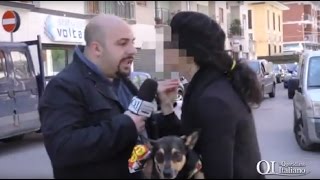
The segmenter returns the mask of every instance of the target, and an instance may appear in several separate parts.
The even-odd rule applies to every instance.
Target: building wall
[[[37,1],[39,2],[39,6],[40,8],[44,8],[53,10],[64,11],[68,12],[84,14],[85,12],[85,1]]]
[[[146,6],[136,5],[136,11],[135,9],[136,16],[136,20],[138,24],[143,24],[154,25],[155,23],[154,19],[155,15],[155,2],[153,1],[146,1]]]
[[[303,41],[303,28],[302,24],[298,25],[300,24],[283,24],[283,31],[284,33],[283,42],[301,41]]]
[[[302,17],[302,15],[304,12],[304,8],[303,4],[289,4],[285,5],[287,6],[291,9],[283,11],[283,20],[284,24],[285,22],[296,21],[301,21]]]
[[[268,56],[269,54],[269,43],[270,45],[270,55],[279,54],[280,48],[281,46],[281,50],[282,52],[283,27],[281,26],[283,17],[282,10],[268,4],[260,4],[254,5],[250,4],[248,8],[252,10],[252,25],[254,36],[255,41],[256,39],[256,48],[255,46],[257,56]],[[275,13],[275,28],[274,30],[273,23],[273,13]],[[268,15],[267,11],[269,11],[269,29],[268,26]],[[280,16],[280,31],[279,28],[279,20],[278,16]]]
[[[84,45],[84,30],[89,19],[82,19],[59,16],[51,15],[42,13],[32,12],[30,10],[5,6],[0,6],[0,16],[8,9],[14,10],[20,15],[21,21],[20,29],[17,32],[13,33],[13,40],[17,42],[23,41],[34,40],[37,38],[37,34],[41,36],[41,41],[43,44],[43,52],[45,71],[47,75],[53,75],[60,71],[64,67],[65,63],[60,63],[65,61],[70,62],[72,59],[72,55],[74,47],[80,44]],[[144,10],[144,17],[137,15],[137,24],[132,25],[133,32],[136,37],[135,47],[142,49],[155,49],[155,45],[156,41],[155,37],[154,16],[154,6],[148,1],[148,7],[144,9],[144,7],[136,7],[140,12]],[[0,33],[1,41],[10,41],[10,33],[5,32],[3,28],[0,28]],[[141,57],[144,57],[143,61],[155,59],[155,56],[149,57],[153,54],[147,53],[147,55],[142,54]],[[51,7],[51,9],[64,10],[64,7],[58,8],[56,5]],[[48,6],[50,2],[42,4],[42,8]],[[53,58],[58,56],[58,59]],[[74,2],[77,4],[80,2]]]
[[[299,1],[295,2],[290,2],[284,3],[291,9],[284,11],[283,22],[285,23],[283,24],[284,32],[284,42],[301,41],[309,42],[318,43],[318,39],[317,35],[318,31],[318,24],[316,11],[320,8],[315,6],[312,2],[308,1],[304,2]]]

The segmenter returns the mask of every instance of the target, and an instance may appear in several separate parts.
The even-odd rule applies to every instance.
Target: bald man
[[[39,111],[42,131],[44,138],[44,144],[52,164],[54,176],[56,178],[121,178],[138,179],[143,178],[141,172],[130,173],[128,169],[128,161],[135,145],[139,143],[138,135],[143,133],[150,137],[152,131],[159,130],[160,136],[173,134],[179,126],[179,121],[174,114],[171,98],[174,89],[178,87],[178,81],[168,80],[161,83],[158,88],[158,93],[161,103],[162,113],[153,115],[151,121],[146,121],[145,117],[135,115],[126,110],[133,96],[137,95],[138,90],[127,77],[130,73],[133,58],[137,51],[134,47],[134,36],[128,23],[115,16],[101,14],[95,17],[88,23],[85,29],[85,35],[86,47],[80,46],[75,48],[73,62],[52,79],[47,86],[39,104]],[[147,122],[156,122],[157,126]]]

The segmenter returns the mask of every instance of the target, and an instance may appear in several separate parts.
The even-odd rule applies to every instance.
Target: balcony
[[[303,16],[303,20],[306,21],[312,21],[312,16],[309,14],[304,14]]]
[[[304,41],[308,41],[313,42],[317,39],[313,36],[315,35],[309,34],[305,34],[304,37]]]
[[[86,13],[89,14],[98,14],[103,13],[108,14],[112,14],[128,20],[135,20],[135,2],[133,1],[85,1],[86,5],[85,3]]]
[[[243,39],[244,37],[244,28],[243,28],[239,19],[234,19],[230,25],[228,25],[228,38],[237,39]]]
[[[156,13],[157,13],[156,16],[157,18],[155,19],[156,23],[156,24],[165,25],[169,25],[171,20],[171,14],[169,10],[165,8],[157,8]]]

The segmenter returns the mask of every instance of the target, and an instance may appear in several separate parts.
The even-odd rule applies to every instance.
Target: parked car
[[[293,98],[294,118],[294,124],[293,128],[296,140],[300,148],[304,150],[315,150],[320,143],[320,77],[320,51],[313,51],[305,54],[301,59],[299,63],[300,71],[299,78],[291,81],[296,81],[294,89],[295,90],[295,94]]]
[[[296,73],[293,74],[295,75],[292,75],[290,79],[287,80],[287,90],[288,98],[291,99],[294,97],[295,91],[295,87],[299,86],[298,85],[299,79],[300,68],[298,65],[296,69],[297,69]]]
[[[283,82],[284,88],[286,88],[287,90],[288,86],[288,81],[293,78],[296,78],[298,74],[298,68],[297,70],[298,66],[297,63],[292,63],[290,64],[286,64],[286,67],[285,74]]]
[[[143,82],[147,79],[151,78],[151,75],[149,73],[141,72],[131,72],[130,77],[129,77],[135,86],[139,89]]]
[[[39,99],[45,87],[43,66],[43,62],[41,58],[41,50],[40,35],[36,41],[19,42],[0,42],[0,141],[7,142],[22,140],[25,134],[33,132],[38,132],[40,129],[40,123],[38,111],[38,105]]]
[[[131,81],[135,84],[138,89],[139,89],[143,82],[147,79],[152,77],[149,73],[143,72],[132,72],[130,76]],[[177,91],[177,96],[175,100],[174,105],[175,106],[177,105],[177,101],[182,101],[185,93],[186,86],[188,82],[182,75],[180,78],[180,84]]]
[[[275,97],[276,89],[276,80],[274,72],[273,74],[271,68],[268,68],[271,64],[265,60],[249,60],[247,61],[246,61],[251,69],[255,71],[260,82],[261,86],[261,92],[263,95],[268,94],[270,98],[274,98]]]
[[[283,82],[285,74],[285,72],[281,65],[277,64],[274,64],[273,67],[273,73],[275,74],[276,78],[276,82],[279,83]]]

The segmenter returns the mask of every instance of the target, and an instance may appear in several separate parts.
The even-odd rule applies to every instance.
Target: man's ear
[[[185,144],[189,149],[193,149],[197,142],[199,138],[200,130],[196,130],[198,131],[195,131],[188,136],[183,136],[179,138],[182,138],[184,140]]]

